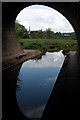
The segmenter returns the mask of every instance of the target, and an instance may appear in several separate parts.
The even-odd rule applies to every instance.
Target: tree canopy
[[[62,39],[66,38],[75,39],[73,40],[77,39],[76,36],[75,32],[70,33],[63,33],[59,32],[53,33],[55,32],[50,29],[52,28],[49,28],[44,31],[41,29],[42,30],[32,31],[29,30],[29,31],[22,25],[17,21],[15,22],[15,26],[16,34],[17,38],[38,38],[43,39],[41,38],[55,39]],[[64,36],[64,34],[68,35],[66,36]]]
[[[17,38],[29,38],[29,35],[27,29],[22,25],[18,23],[20,22],[16,21],[15,23],[15,27],[16,33]]]

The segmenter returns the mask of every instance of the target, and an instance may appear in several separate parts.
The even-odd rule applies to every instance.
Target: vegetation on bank
[[[36,31],[30,31],[30,27],[29,30],[29,32],[23,25],[19,24],[18,20],[17,22],[16,20],[15,25],[16,36],[18,40],[23,48],[24,49],[38,49],[43,53],[47,52],[45,51],[51,52],[60,51],[58,50],[62,50],[64,51],[64,55],[65,54],[70,51],[76,51],[77,49],[77,42],[75,32],[71,33],[62,33],[58,32],[54,33],[54,31],[53,31],[49,28],[44,31],[40,30]]]
[[[66,39],[19,39],[19,41],[21,45],[23,48],[24,49],[38,49],[43,53],[47,52],[46,51],[51,52],[60,51],[58,50],[63,50],[65,54],[70,51],[76,51],[77,49],[77,41],[76,40]]]

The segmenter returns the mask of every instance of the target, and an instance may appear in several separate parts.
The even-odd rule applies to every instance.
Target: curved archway
[[[7,56],[11,56],[12,54],[16,55],[16,50],[18,54],[19,53],[23,52],[18,43],[17,43],[15,31],[15,19],[17,15],[20,11],[21,10],[25,7],[27,7],[34,4],[42,4],[53,8],[57,10],[65,16],[69,21],[72,25],[76,33],[76,34],[78,41],[78,53],[79,51],[78,58],[80,54],[80,29],[79,25],[80,27],[80,22],[79,22],[80,20],[79,15],[80,17],[80,13],[79,9],[80,7],[79,3],[49,3],[45,2],[47,3],[4,3],[3,6],[3,21],[2,25],[3,29],[3,44],[2,42],[3,46],[3,62],[6,55]],[[12,102],[13,102],[16,100],[11,98],[15,98],[15,85],[16,81],[13,83],[14,89],[13,89],[11,94],[10,94],[8,90],[7,92],[7,87],[11,88],[9,83],[11,82],[9,78],[7,85],[5,85],[6,89],[5,93],[6,93],[9,98],[8,97],[7,104],[13,105],[12,104]],[[15,115],[18,119],[19,118],[23,115],[20,115],[20,111],[16,109],[17,113],[15,111],[16,107],[15,106],[17,105],[13,106],[12,106],[12,111],[8,110],[8,112],[6,108],[6,110],[4,110],[4,115],[9,119],[12,117],[9,115],[12,115],[15,120]],[[4,102],[6,106],[8,109],[8,107],[11,108],[7,105],[6,105],[6,101],[4,100],[5,102]],[[54,108],[54,110],[57,116],[57,109],[55,110]],[[55,108],[57,108],[58,107],[56,103]],[[73,110],[73,112],[75,116],[75,112]],[[59,114],[59,112],[61,113],[62,111],[58,111]],[[5,83],[5,78],[4,80],[4,85]],[[4,97],[6,100],[5,94]],[[63,109],[63,108],[61,110],[65,111]],[[12,93],[13,97],[11,96]],[[77,63],[78,65],[80,64],[78,63]],[[64,106],[66,105],[64,104],[63,104]],[[80,90],[79,87],[78,89]],[[73,108],[72,106],[72,108],[71,111]],[[74,109],[76,108],[75,106]],[[43,119],[46,117],[42,118]],[[26,119],[28,118],[23,118]],[[14,54],[13,52],[14,50]],[[47,117],[46,119],[48,119]],[[71,104],[71,101],[70,102]],[[79,104],[79,101],[78,102]],[[61,105],[60,106],[61,108]],[[47,116],[47,113],[46,114]]]
[[[21,15],[21,12],[25,11],[26,8],[24,8],[20,13]],[[27,112],[25,115],[27,116]],[[21,107],[20,104],[19,107]],[[23,111],[22,108],[21,111]],[[19,99],[18,102],[19,104]],[[29,114],[28,116],[30,117]],[[31,7],[30,5],[29,7]],[[28,8],[28,7],[27,6],[27,8]],[[26,14],[27,14],[27,13],[26,12]],[[34,13],[33,12],[33,14],[34,14]],[[30,15],[31,15],[31,14],[30,13]],[[22,16],[22,18],[23,18],[23,17]],[[33,19],[32,18],[32,20],[33,20]],[[26,21],[27,21],[27,20],[26,19]],[[28,89],[28,91],[29,91],[29,90]],[[21,96],[22,96],[22,95],[21,94]],[[27,100],[26,99],[26,101],[27,101]],[[35,111],[35,110],[34,109],[34,111]]]
[[[13,40],[12,41],[9,39],[13,39],[15,40],[16,38],[14,31],[15,33],[14,24],[16,18],[18,14],[22,9],[31,5],[38,4],[40,4],[48,6],[55,9],[61,13],[66,17],[73,27],[75,32],[76,32],[76,34],[78,41],[78,45],[79,43],[79,38],[80,40],[79,33],[79,26],[78,28],[79,24],[79,19],[77,14],[75,13],[78,13],[79,5],[76,3],[74,6],[71,2],[71,4],[65,3],[67,4],[63,3],[57,3],[59,4],[55,3],[51,4],[52,3],[16,3],[15,7],[14,5],[13,5],[15,8],[13,14],[14,12],[14,16],[12,13],[10,13],[9,9],[10,8],[12,11],[13,11],[10,4],[9,4],[10,6],[9,7],[8,9],[4,4],[4,6],[2,6],[6,9],[4,9],[3,14],[3,24],[4,22],[3,27],[3,32],[4,30],[3,35],[4,34],[3,37],[3,56],[4,56],[8,53],[10,52],[12,54],[10,50],[9,51],[9,47],[11,47],[11,45],[13,45],[13,44],[8,45],[10,44],[6,44],[5,44],[4,40],[7,38],[9,41],[9,43],[11,42],[12,43]],[[5,33],[4,32],[8,31],[7,32],[9,31],[5,29],[8,28],[9,30],[10,32],[11,30],[11,35],[14,34],[14,36],[10,36],[10,33],[9,36],[8,33]],[[8,15],[9,13],[11,17],[7,18],[7,13]],[[18,51],[21,50],[19,46]],[[79,50],[79,44],[78,46],[78,52]],[[14,55],[16,51],[14,49]],[[7,49],[5,50],[6,52],[5,54],[4,49]],[[5,35],[8,35],[9,37],[6,36]],[[16,44],[18,47],[17,43],[16,41]],[[13,47],[13,46],[12,46],[12,48],[16,49]],[[7,19],[4,18],[6,17]],[[67,7],[68,5],[68,9]],[[4,14],[5,12],[5,16]],[[5,37],[4,39],[4,36],[5,36]]]
[[[74,32],[74,31],[70,23],[69,22],[61,13],[54,9],[50,7],[44,5],[40,5],[36,4],[38,5],[34,4],[36,5],[32,5],[28,7],[26,7],[20,11],[16,18],[16,22],[17,20],[21,25],[26,26],[24,27],[28,30],[31,29],[33,31],[41,30],[42,29],[43,31],[49,28],[51,28],[51,29],[54,33],[57,32],[65,33],[66,31],[66,33],[69,32]]]

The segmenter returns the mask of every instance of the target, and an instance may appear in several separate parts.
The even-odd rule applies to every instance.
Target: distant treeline
[[[15,22],[15,26],[16,34],[17,38],[31,38],[29,39],[33,38],[31,39],[37,38],[44,39],[48,38],[49,39],[74,39],[75,41],[76,37],[75,32],[69,33],[63,33],[59,32],[53,33],[55,32],[50,29],[52,28],[49,28],[44,31],[42,29],[37,31],[32,31],[28,30],[22,25],[17,22]]]

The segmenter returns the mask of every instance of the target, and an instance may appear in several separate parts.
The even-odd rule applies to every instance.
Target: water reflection
[[[23,66],[26,67],[36,67],[34,68],[39,67],[37,68],[41,67],[45,68],[43,67],[61,67],[63,63],[64,57],[62,53],[62,51],[58,51],[60,52],[55,52],[51,53],[53,52],[49,53],[51,52],[46,52],[46,55],[42,56],[43,57],[39,60],[28,60],[28,61],[23,63]]]
[[[36,61],[37,60],[29,60],[23,63],[23,64],[20,70],[18,78],[20,79],[17,81],[17,85],[19,85],[21,89],[17,90],[16,95],[18,104],[20,108],[24,115],[28,117],[33,119],[34,118],[39,118],[41,117],[46,104],[49,98],[53,88],[56,80],[61,68],[64,61],[64,54],[63,56],[62,51],[58,52],[52,52],[54,53],[47,52],[46,55],[42,56],[42,58],[41,59]]]
[[[20,75],[21,77],[20,73],[17,79],[18,82],[17,83],[16,88],[17,92],[21,90],[22,81]]]

